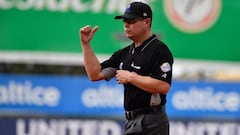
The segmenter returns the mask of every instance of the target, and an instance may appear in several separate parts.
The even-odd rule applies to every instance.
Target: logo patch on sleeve
[[[160,67],[162,71],[166,73],[166,72],[171,71],[171,67],[169,63],[168,62],[164,62],[166,63],[163,63]]]

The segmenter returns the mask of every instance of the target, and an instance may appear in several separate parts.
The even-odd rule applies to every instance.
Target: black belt
[[[161,105],[163,106],[155,106],[144,108],[137,109],[132,111],[125,111],[125,116],[127,120],[131,120],[136,118],[138,116],[142,114],[156,114],[162,112],[166,111],[165,110],[165,105]]]

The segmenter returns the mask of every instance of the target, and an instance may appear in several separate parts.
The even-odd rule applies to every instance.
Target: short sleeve
[[[110,58],[106,60],[101,63],[101,68],[103,75],[104,73],[105,80],[107,80],[107,81],[112,79],[114,76],[115,78],[116,72],[119,68],[119,65],[121,57],[123,54],[124,50],[127,50],[127,48],[123,48],[125,49],[121,49],[115,52]]]
[[[173,62],[173,58],[172,54],[168,48],[167,46],[164,46],[160,49],[156,51],[155,50],[154,56],[154,60],[152,62],[152,66],[153,64],[151,71],[150,76],[157,79],[164,81],[170,84],[171,84],[172,76]]]

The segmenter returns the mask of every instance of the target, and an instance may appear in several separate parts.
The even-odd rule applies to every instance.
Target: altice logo
[[[84,90],[83,94],[81,95],[81,99],[84,105],[91,108],[97,107],[95,108],[103,108],[107,107],[112,108],[122,108],[123,104],[123,92],[122,88],[118,85],[114,86],[105,85],[101,85],[97,88],[91,88]]]
[[[198,87],[191,87],[187,90],[180,90],[173,94],[172,101],[173,106],[177,109],[180,110],[202,111],[217,111],[221,112],[226,111],[231,112],[235,112],[239,111],[240,107],[240,96],[237,92],[231,91],[227,92],[223,91],[213,91],[213,87],[196,88]]]
[[[34,106],[48,106],[53,107],[58,105],[59,103],[60,98],[60,94],[59,90],[55,87],[51,86],[47,87],[39,86],[33,86],[31,82],[29,81],[21,82],[16,82],[12,80],[6,85],[0,84],[0,105],[15,105]]]

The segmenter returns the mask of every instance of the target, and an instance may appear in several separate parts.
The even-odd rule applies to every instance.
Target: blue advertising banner
[[[122,129],[123,121],[119,121],[107,119],[103,120],[91,119],[73,119],[61,118],[57,119],[41,118],[0,118],[0,131],[1,135],[122,135]]]
[[[189,82],[174,81],[171,89],[168,95],[167,111],[170,117],[177,118],[191,118],[200,119],[204,118],[211,119],[240,119],[240,82],[211,82],[187,81]]]
[[[0,118],[0,131],[1,135],[122,135],[123,131],[124,120],[102,119],[78,119],[60,118],[56,119],[50,118]],[[170,135],[240,135],[240,123],[232,121],[233,122],[225,121],[205,121],[201,120],[197,121],[185,121],[175,120],[170,122]]]
[[[60,116],[103,117],[124,118],[123,101],[123,89],[122,85],[117,84],[115,79],[108,81],[90,82],[86,76],[69,76],[37,75],[6,75],[2,74],[0,77],[0,115],[33,115],[49,115]],[[167,111],[170,118],[185,119],[229,119],[240,120],[240,82],[208,82],[178,81],[174,80],[170,91],[167,96]]]
[[[0,75],[0,113],[15,114],[26,114],[40,115],[44,114],[48,115],[52,115],[89,116],[108,116],[112,117],[123,116],[123,91],[122,86],[117,84],[114,80],[108,82],[104,81],[96,82],[90,82],[87,77],[81,76],[61,76],[39,75]]]

